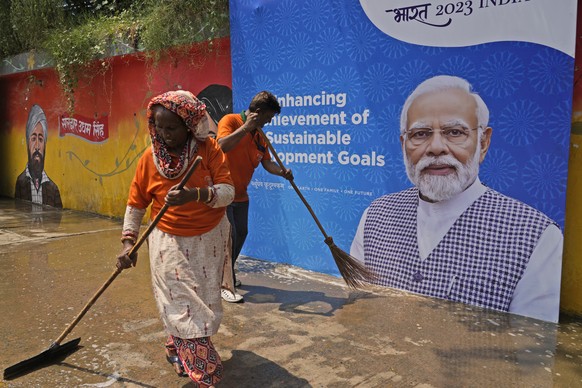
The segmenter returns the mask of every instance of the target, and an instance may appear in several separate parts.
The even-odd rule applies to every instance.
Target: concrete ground
[[[225,377],[218,387],[582,387],[582,321],[565,321],[557,325],[517,316],[421,297],[390,289],[373,288],[363,291],[352,291],[338,278],[284,265],[243,257],[238,268],[245,304],[224,304],[225,314],[219,333],[213,340],[224,362]],[[0,369],[5,368],[45,351],[63,331],[114,270],[115,258],[120,249],[121,221],[78,212],[43,209],[30,204],[4,199],[0,201],[0,346]],[[0,387],[188,387],[188,379],[178,377],[165,359],[162,345],[165,339],[151,293],[146,249],[142,247],[138,267],[121,273],[62,343],[81,336],[81,348],[66,359],[12,380],[0,382]]]

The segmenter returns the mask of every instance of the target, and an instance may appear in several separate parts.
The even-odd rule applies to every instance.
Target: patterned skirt
[[[220,358],[209,337],[205,338],[186,339],[170,336],[166,344],[166,348],[174,348],[181,362],[185,372],[199,387],[205,388],[216,385],[222,379],[223,373],[223,366]]]

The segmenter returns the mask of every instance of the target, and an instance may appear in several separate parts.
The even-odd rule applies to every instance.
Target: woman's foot
[[[172,348],[166,347],[166,358],[169,363],[173,366],[175,371],[178,376],[182,377],[186,377],[187,375],[184,370],[182,363],[175,350],[175,348]]]

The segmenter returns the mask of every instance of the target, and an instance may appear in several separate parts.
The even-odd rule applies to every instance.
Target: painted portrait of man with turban
[[[47,120],[44,112],[39,105],[33,105],[29,112],[28,119],[26,126],[26,139],[28,155],[28,162],[25,169],[18,177],[16,181],[15,194],[15,198],[30,201],[34,203],[51,206],[57,208],[63,207],[59,190],[56,184],[49,178],[44,170],[45,155],[47,139]]]

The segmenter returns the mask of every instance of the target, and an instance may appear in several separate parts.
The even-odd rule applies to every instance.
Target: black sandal
[[[181,361],[177,355],[174,355],[166,354],[166,358],[169,363],[173,366],[175,371],[178,376],[182,377],[186,377],[188,376],[185,372],[184,368]]]

